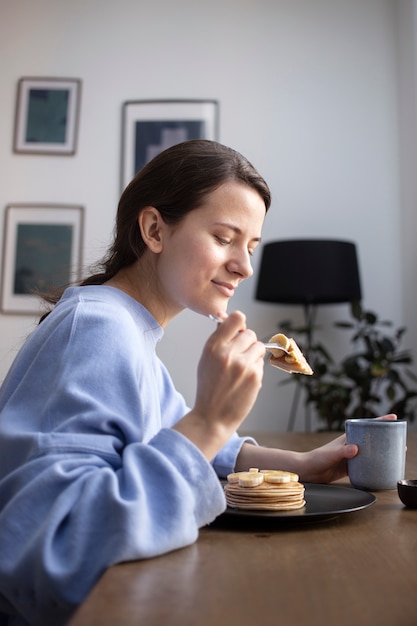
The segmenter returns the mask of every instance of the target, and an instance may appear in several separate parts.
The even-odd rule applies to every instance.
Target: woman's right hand
[[[199,364],[195,408],[174,427],[191,439],[209,459],[213,458],[230,437],[238,428],[250,412],[261,388],[263,375],[265,350],[264,345],[258,341],[254,332],[246,328],[246,320],[243,313],[237,311],[230,314],[207,340]]]

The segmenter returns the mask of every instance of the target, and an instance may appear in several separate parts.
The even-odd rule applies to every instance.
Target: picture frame
[[[69,78],[48,78],[24,77],[18,80],[16,104],[13,149],[15,153],[54,155],[72,155],[76,153],[81,92],[81,80]]]
[[[20,204],[11,204],[6,207],[4,218],[2,273],[0,311],[7,314],[38,314],[41,309],[41,300],[33,291],[47,292],[56,288],[65,286],[80,279],[81,274],[84,208],[78,205]]]
[[[201,139],[218,140],[219,128],[219,104],[217,100],[185,99],[171,100],[145,100],[127,101],[123,103],[122,116],[122,149],[121,172],[121,189],[123,190],[141,168],[158,153],[165,149],[183,141],[194,139]]]

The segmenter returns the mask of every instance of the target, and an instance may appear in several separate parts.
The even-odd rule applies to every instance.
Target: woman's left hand
[[[237,459],[235,471],[247,470],[250,466],[266,469],[280,469],[297,473],[302,481],[316,483],[330,483],[347,475],[347,460],[354,457],[358,452],[358,447],[353,444],[347,444],[345,433],[322,446],[306,452],[301,452],[256,446],[246,443],[242,447]],[[374,418],[378,420],[396,420],[397,416],[392,414]]]
[[[320,447],[304,453],[304,458],[301,463],[300,472],[300,476],[305,482],[322,483],[328,483],[342,478],[347,475],[347,460],[354,457],[358,452],[358,447],[354,444],[346,444],[346,434],[344,434]],[[389,414],[374,419],[383,420],[396,420],[397,416],[393,414]]]

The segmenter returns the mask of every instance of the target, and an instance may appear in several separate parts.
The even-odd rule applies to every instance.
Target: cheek
[[[184,242],[176,247],[175,254],[178,264],[186,267],[189,271],[197,273],[203,273],[217,266],[222,263],[224,256],[224,250],[220,247],[213,244],[209,239],[209,241],[204,237],[199,238],[194,238],[193,241]]]
[[[160,269],[164,281],[167,285],[175,288],[181,290],[185,287],[188,288],[198,283],[198,276],[202,264],[198,247],[187,242],[182,242],[178,241],[175,246],[171,246],[169,250],[165,250],[165,253],[160,260]]]

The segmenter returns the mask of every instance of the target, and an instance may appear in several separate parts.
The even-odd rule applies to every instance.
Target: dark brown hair
[[[205,196],[226,182],[232,180],[244,183],[258,192],[265,204],[265,211],[269,208],[271,200],[270,191],[267,184],[247,159],[235,150],[216,142],[207,140],[192,140],[175,145],[160,153],[141,169],[123,192],[119,202],[116,220],[114,240],[107,254],[96,267],[96,272],[83,280],[80,285],[101,284],[109,280],[122,269],[131,265],[145,253],[146,246],[142,239],[137,217],[142,209],[148,206],[156,207],[166,223],[176,225],[186,214],[200,206]],[[51,294],[46,300],[51,303],[56,303],[60,294]]]

